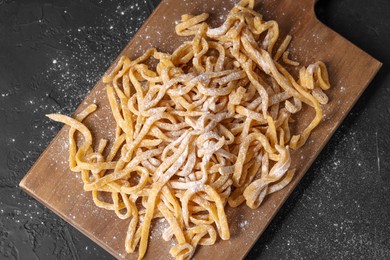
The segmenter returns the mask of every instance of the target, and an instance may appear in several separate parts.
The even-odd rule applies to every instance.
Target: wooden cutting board
[[[255,9],[264,15],[265,20],[274,19],[279,23],[282,38],[288,33],[294,37],[289,48],[291,57],[305,66],[318,60],[324,61],[328,67],[332,88],[327,92],[331,100],[324,108],[324,120],[312,134],[306,145],[298,151],[292,152],[293,166],[297,169],[296,176],[286,188],[268,197],[259,209],[251,210],[244,206],[227,210],[232,235],[230,241],[218,241],[215,245],[200,247],[195,254],[196,260],[211,257],[215,259],[239,259],[244,257],[275,215],[357,100],[381,66],[379,62],[318,21],[314,13],[315,0],[258,0]],[[136,254],[126,255],[124,247],[124,240],[129,220],[119,220],[113,212],[97,208],[93,203],[91,193],[83,191],[81,177],[69,171],[67,137],[68,127],[64,127],[55,138],[21,182],[20,186],[28,193],[60,216],[117,258],[136,258]],[[153,13],[119,56],[126,54],[132,59],[144,52],[148,48],[154,46],[160,50],[170,52],[179,45],[184,39],[176,36],[174,32],[175,21],[180,20],[180,16],[185,13],[196,14],[207,12],[211,14],[212,25],[220,25],[228,12],[238,0],[227,1],[215,0],[163,0]],[[85,121],[97,140],[103,137],[112,139],[114,131],[113,124],[102,81],[99,81],[85,100],[75,112],[79,112],[89,104],[95,102],[100,109]],[[169,249],[172,243],[161,240],[162,223],[156,223],[153,228],[150,245],[146,257],[148,259],[169,259]],[[312,111],[302,111],[300,120],[305,124],[313,117]]]

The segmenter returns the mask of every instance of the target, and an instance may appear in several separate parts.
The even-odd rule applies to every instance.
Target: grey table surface
[[[18,188],[18,183],[59,130],[60,125],[48,121],[43,115],[52,112],[71,114],[77,106],[160,1],[113,0],[109,1],[97,0],[0,0],[0,259],[113,259],[109,254]],[[355,0],[325,0],[319,2],[316,8],[318,17],[330,27],[385,64],[301,182],[248,255],[247,259],[390,259],[390,105],[390,0],[359,1]]]

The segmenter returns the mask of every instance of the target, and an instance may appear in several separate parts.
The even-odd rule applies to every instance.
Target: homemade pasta
[[[113,70],[103,78],[113,118],[116,122],[115,139],[108,150],[108,141],[103,139],[98,142],[95,150],[92,134],[82,121],[98,108],[95,104],[90,105],[73,119],[64,115],[52,114],[47,117],[69,126],[69,166],[72,171],[81,173],[85,191],[91,191],[95,206],[114,211],[119,219],[128,219],[129,223],[125,244],[126,251],[131,254],[138,248],[140,260],[146,253],[153,218],[163,218],[170,226],[162,233],[165,240],[175,239],[176,243],[170,250],[170,254],[177,259],[189,259],[198,245],[212,245],[220,238],[226,241],[231,236],[224,206],[236,207],[244,203],[252,209],[259,207],[266,196],[283,188],[290,183],[294,175],[294,169],[290,169],[291,160],[290,149],[297,149],[304,145],[313,129],[320,123],[322,116],[321,104],[325,104],[329,101],[324,91],[330,87],[325,63],[317,62],[297,70],[298,80],[286,70],[290,66],[299,66],[298,62],[291,60],[287,48],[292,38],[288,35],[280,43],[278,24],[274,21],[264,21],[261,15],[253,10],[255,0],[243,0],[230,11],[225,22],[219,28],[210,28],[206,21],[209,14],[183,15],[182,20],[176,27],[176,33],[181,36],[193,36],[192,40],[185,42],[171,54],[150,49],[137,59],[131,60],[125,56],[121,57]],[[303,106],[312,107],[315,112],[314,118],[301,133],[291,133],[290,124],[300,118],[294,116]],[[83,135],[83,142],[78,146],[76,139],[76,131]],[[102,199],[103,193],[112,195],[110,201]]]

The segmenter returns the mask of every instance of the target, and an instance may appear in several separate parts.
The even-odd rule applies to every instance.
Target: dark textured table
[[[44,117],[45,113],[58,112],[70,115],[160,1],[90,0],[0,0],[0,217],[0,259],[113,259],[110,255],[47,209],[19,189],[18,183],[59,130],[59,124],[53,124]],[[301,182],[249,254],[247,259],[390,259],[390,68],[390,0],[359,1],[355,0],[325,0],[317,4],[317,14],[322,21],[351,41],[384,63],[383,67]]]

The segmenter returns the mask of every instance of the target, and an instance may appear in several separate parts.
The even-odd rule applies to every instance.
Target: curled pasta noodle
[[[251,208],[260,207],[265,197],[284,188],[293,180],[295,169],[291,169],[291,149],[297,149],[304,145],[309,136],[322,119],[322,107],[329,101],[325,92],[330,86],[326,65],[321,61],[299,68],[298,78],[288,71],[288,66],[299,66],[298,62],[290,60],[288,48],[292,38],[288,34],[279,46],[279,28],[276,21],[264,21],[261,15],[254,10],[254,0],[243,0],[234,7],[220,27],[210,28],[207,22],[208,14],[192,15],[182,15],[182,21],[176,27],[176,34],[183,36],[193,36],[192,40],[186,41],[171,54],[160,52],[152,47],[134,61],[123,55],[114,68],[102,79],[106,86],[106,92],[115,125],[115,140],[104,140],[94,143],[92,133],[82,121],[98,108],[94,103],[73,118],[51,113],[48,118],[69,125],[69,166],[72,171],[81,173],[85,191],[91,191],[93,201],[97,207],[112,211],[119,218],[129,222],[125,240],[125,248],[127,253],[139,252],[138,259],[143,258],[147,250],[152,221],[158,218],[165,220],[169,226],[162,235],[165,240],[175,239],[176,243],[170,250],[170,254],[177,259],[188,259],[192,257],[197,247],[213,245],[219,238],[225,240],[230,238],[229,220],[225,212],[226,206],[236,207],[244,203]],[[315,114],[314,118],[302,132],[295,132],[290,127],[293,122],[299,121],[299,113],[303,106],[313,107]],[[82,142],[77,142],[77,132],[81,133]]]

